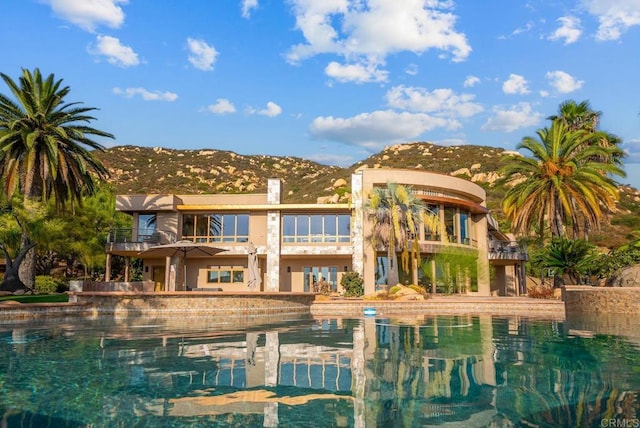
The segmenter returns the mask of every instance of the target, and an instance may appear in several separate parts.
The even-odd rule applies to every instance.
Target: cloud
[[[418,66],[415,64],[409,64],[405,69],[405,73],[410,75],[413,76],[417,75],[418,73]]]
[[[340,155],[325,153],[316,154],[306,155],[305,158],[315,162],[327,165],[332,165],[345,167],[349,166],[355,162],[352,156]]]
[[[532,107],[529,103],[523,102],[505,109],[496,106],[493,110],[493,114],[481,128],[484,131],[493,131],[512,132],[521,128],[537,125],[542,117],[540,113],[532,111]]]
[[[640,1],[636,0],[619,0],[615,1],[609,0],[582,0],[581,2],[584,8],[592,15],[598,18],[599,26],[596,36],[597,40],[603,41],[619,39],[624,31],[633,26],[640,25]]]
[[[323,139],[340,142],[348,145],[359,146],[372,151],[381,149],[391,142],[401,142],[415,138],[427,131],[440,127],[446,127],[450,124],[448,120],[431,116],[423,113],[398,112],[387,110],[361,114],[348,118],[330,117],[316,117],[309,128],[312,136],[318,139]]]
[[[243,0],[242,3],[242,17],[246,18],[250,18],[250,13],[252,9],[256,9],[258,6],[258,0]]]
[[[533,22],[529,22],[523,27],[519,27],[513,30],[508,36],[502,35],[498,37],[499,39],[504,40],[511,38],[511,37],[531,31],[534,27],[534,23]]]
[[[282,108],[274,102],[269,101],[265,109],[258,110],[252,107],[247,108],[247,114],[256,114],[270,117],[274,117],[279,116],[282,112]]]
[[[125,67],[137,66],[139,62],[138,56],[131,47],[122,45],[119,39],[114,37],[102,35],[97,35],[97,43],[95,47],[90,49],[91,53],[99,55],[105,56],[108,62],[111,64],[127,68]]]
[[[467,76],[467,77],[463,83],[463,86],[466,87],[472,87],[479,83],[480,83],[480,79],[478,77],[471,75],[469,76]]]
[[[547,38],[554,41],[559,40],[564,40],[564,45],[568,45],[573,43],[577,41],[580,37],[582,33],[580,26],[580,19],[570,16],[566,16],[556,19],[560,23],[560,27],[556,29],[554,33]]]
[[[476,96],[469,94],[456,94],[453,90],[444,88],[431,91],[417,87],[406,87],[401,85],[392,88],[387,92],[386,97],[388,105],[393,108],[423,113],[434,113],[436,116],[453,118],[462,117],[470,117],[483,111],[485,109],[480,104],[473,102]]]
[[[433,0],[395,1],[372,0],[368,2],[350,2],[346,0],[327,0],[323,1],[291,0],[296,20],[296,28],[302,32],[305,42],[292,46],[286,54],[286,60],[294,65],[318,54],[333,54],[345,58],[345,65],[336,68],[337,62],[325,71],[347,73],[344,69],[354,64],[361,64],[361,69],[352,71],[374,70],[377,66],[385,63],[386,56],[393,53],[408,51],[419,54],[429,50],[438,50],[449,55],[453,61],[464,61],[472,51],[464,33],[456,31],[456,16],[449,12],[454,2]],[[378,81],[380,75],[375,74],[368,81]],[[363,81],[360,79],[345,79],[344,81]]]
[[[576,80],[574,77],[567,73],[562,71],[552,71],[546,73],[545,77],[549,80],[549,84],[554,88],[560,93],[569,93],[579,89],[584,85],[584,81],[580,80]]]
[[[212,105],[207,106],[207,110],[212,113],[220,115],[232,113],[236,112],[235,106],[227,99],[222,98],[218,98],[215,104],[210,104]]]
[[[504,82],[502,88],[504,93],[509,94],[526,94],[530,92],[528,88],[528,83],[524,77],[520,75],[514,74],[510,74],[509,79]]]
[[[61,18],[76,25],[81,28],[90,32],[94,32],[97,26],[103,24],[111,28],[118,28],[123,24],[125,15],[119,4],[127,5],[128,0],[41,0],[46,4],[50,5],[54,13]]]
[[[326,75],[342,83],[347,82],[363,83],[368,82],[383,82],[387,80],[388,73],[389,72],[377,69],[376,65],[368,64],[358,64],[342,65],[332,60],[325,69]]]
[[[624,162],[628,164],[633,163],[640,163],[640,138],[635,138],[637,139],[633,139],[623,142],[622,146],[627,156]]]
[[[150,91],[144,88],[139,87],[135,88],[130,88],[122,89],[116,86],[113,90],[114,94],[122,95],[128,98],[132,98],[137,95],[141,96],[143,100],[148,101],[164,101],[171,102],[175,101],[178,97],[178,95],[172,92]]]
[[[215,62],[218,53],[214,47],[209,45],[203,40],[188,38],[187,43],[190,54],[188,57],[188,61],[197,69],[205,71],[213,70],[213,65]]]

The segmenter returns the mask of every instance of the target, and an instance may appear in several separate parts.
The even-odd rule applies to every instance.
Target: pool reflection
[[[55,422],[56,426],[114,426],[135,422],[152,426],[186,426],[214,424],[221,426],[306,426],[405,427],[434,425],[451,426],[600,426],[603,419],[632,422],[639,419],[640,361],[638,339],[583,330],[578,323],[521,318],[462,315],[437,317],[291,320],[285,323],[223,328],[206,320],[155,319],[123,324],[113,321],[83,325],[0,327],[0,408],[7,426],[24,426],[25,417],[34,426]]]

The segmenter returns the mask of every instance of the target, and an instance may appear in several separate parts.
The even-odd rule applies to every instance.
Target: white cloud
[[[469,117],[479,113],[484,110],[480,104],[473,102],[476,96],[469,94],[456,94],[453,90],[444,88],[440,89],[436,89],[431,92],[423,88],[411,87],[406,87],[401,85],[392,88],[387,92],[386,97],[388,105],[394,108],[424,113],[434,113],[436,116],[454,118],[461,117]]]
[[[252,107],[247,108],[247,114],[256,114],[271,117],[276,117],[282,113],[282,108],[274,102],[269,101],[265,109],[258,110]]]
[[[480,83],[480,79],[478,77],[471,75],[469,76],[467,76],[467,77],[463,83],[463,86],[466,87],[472,87],[479,83]]]
[[[334,165],[339,166],[346,167],[354,163],[354,160],[352,156],[340,155],[325,153],[316,154],[306,155],[305,158],[315,162],[327,165]]]
[[[54,13],[61,18],[74,24],[87,31],[93,32],[98,25],[103,24],[111,28],[118,28],[123,24],[125,15],[119,4],[127,5],[128,0],[41,0],[45,3],[50,5]]]
[[[573,43],[577,41],[580,37],[582,35],[582,31],[580,27],[580,20],[576,17],[568,16],[557,18],[557,20],[560,24],[559,28],[556,29],[555,32],[548,37],[551,40],[562,40],[565,46]]]
[[[172,92],[150,91],[146,89],[141,87],[131,88],[122,89],[116,86],[113,90],[114,94],[122,95],[128,98],[131,98],[137,95],[141,96],[143,100],[148,101],[164,101],[171,102],[175,101],[178,97],[178,95]]]
[[[528,88],[528,83],[524,77],[520,75],[514,74],[510,74],[509,79],[504,82],[502,88],[504,93],[509,94],[526,94],[530,92]]]
[[[636,163],[640,163],[640,138],[628,140],[621,144],[627,156],[625,160],[625,164]]]
[[[569,93],[579,89],[584,85],[584,81],[580,80],[576,80],[574,77],[567,73],[562,71],[550,71],[552,72],[547,72],[545,76],[549,80],[549,84],[554,88],[560,93]]]
[[[99,55],[105,56],[107,60],[110,64],[126,67],[135,66],[139,64],[138,56],[131,47],[122,45],[119,39],[111,36],[97,35],[97,43],[95,48],[90,49],[92,53]]]
[[[418,54],[434,49],[450,55],[453,61],[464,61],[472,51],[464,33],[455,30],[456,16],[449,12],[453,5],[453,1],[427,0],[397,1],[373,0],[366,2],[351,0],[325,0],[321,1],[291,0],[296,18],[296,28],[302,32],[305,42],[291,47],[286,56],[290,63],[298,63],[317,54],[333,54],[343,57],[348,64],[361,64],[363,70],[370,70],[378,65],[383,64],[387,55],[398,52],[407,51]],[[335,65],[328,70],[338,71]],[[374,78],[367,81],[379,81]]]
[[[205,71],[213,70],[213,65],[215,62],[218,53],[214,47],[209,45],[203,40],[188,38],[187,43],[190,54],[188,57],[188,61],[197,69]]]
[[[388,73],[389,72],[377,69],[376,65],[368,64],[354,64],[342,65],[332,60],[325,69],[326,75],[340,82],[353,82],[357,83],[374,82],[383,82],[387,80]]]
[[[419,136],[425,132],[440,127],[448,127],[451,121],[421,113],[398,112],[387,110],[361,114],[349,118],[325,117],[318,117],[314,119],[310,127],[310,132],[315,138],[335,141],[350,145],[363,147],[369,150],[378,150],[390,143],[405,142]]]
[[[212,113],[221,115],[231,113],[237,112],[235,106],[227,99],[222,98],[218,98],[215,104],[210,104],[212,105],[207,106],[207,110]]]
[[[599,21],[599,27],[595,38],[602,41],[619,39],[624,31],[633,26],[640,25],[640,0],[581,0],[582,4],[590,14],[597,17]]]
[[[405,69],[405,73],[410,74],[408,75],[414,76],[418,74],[418,66],[415,64],[409,64]]]
[[[250,14],[252,9],[256,9],[258,6],[258,0],[243,0],[242,3],[242,17],[246,18],[250,18]]]
[[[529,103],[523,102],[505,109],[496,106],[493,110],[493,114],[481,128],[484,131],[493,131],[512,132],[521,128],[537,125],[542,117],[540,113],[534,111]]]

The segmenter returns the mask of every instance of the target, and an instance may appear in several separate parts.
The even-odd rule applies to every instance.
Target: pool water
[[[462,315],[402,318],[322,319],[301,318],[263,319],[163,318],[71,320],[0,325],[0,426],[15,427],[417,427],[427,426],[502,427],[526,426],[549,427],[567,426],[640,427],[640,339],[569,329],[564,321],[521,318]]]

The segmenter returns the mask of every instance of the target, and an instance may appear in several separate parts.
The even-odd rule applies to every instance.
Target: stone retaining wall
[[[258,295],[254,293],[201,292],[148,292],[133,293],[127,292],[93,292],[71,293],[70,298],[80,303],[89,305],[92,317],[107,315],[118,317],[125,317],[147,315],[171,315],[182,316],[225,315],[231,316],[238,315],[283,314],[309,314],[309,307],[316,296],[306,293],[262,293]]]
[[[629,314],[636,314],[640,313],[640,287],[603,287],[581,286],[564,286],[562,292],[562,298],[565,303],[566,314],[577,313],[606,313]]]
[[[87,304],[67,303],[49,303],[27,304],[13,303],[15,304],[4,303],[0,303],[0,320],[29,320],[47,318],[60,318],[72,316],[89,316],[91,308]]]

